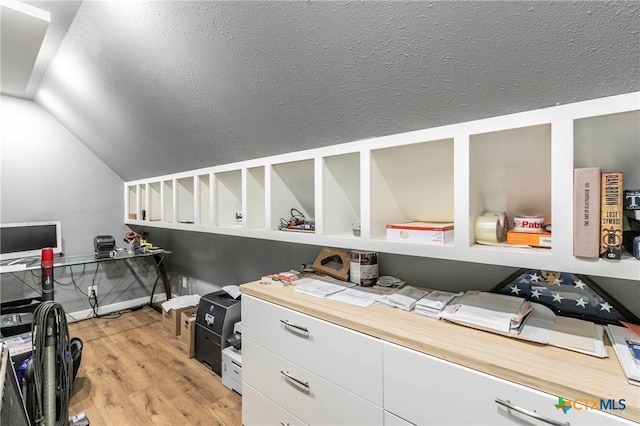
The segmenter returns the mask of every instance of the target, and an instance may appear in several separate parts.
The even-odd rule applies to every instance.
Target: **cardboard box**
[[[418,242],[443,245],[453,241],[454,237],[454,224],[450,222],[411,222],[407,223],[388,224],[386,227],[386,236],[388,240],[394,240]]]
[[[534,247],[551,248],[552,244],[552,234],[548,232],[539,232],[535,233],[517,232],[510,229],[507,233],[507,243],[510,244],[522,245],[526,245]]]
[[[161,321],[163,326],[171,335],[175,336],[179,336],[181,323],[180,324],[181,316],[181,312],[187,312],[191,311],[195,312],[197,310],[197,306],[192,306],[179,309],[171,309],[170,311],[166,311],[163,307]]]
[[[180,316],[181,317],[180,324],[180,332],[179,339],[186,345],[187,351],[189,358],[193,358],[195,354],[195,326],[196,322],[197,310],[182,312]]]

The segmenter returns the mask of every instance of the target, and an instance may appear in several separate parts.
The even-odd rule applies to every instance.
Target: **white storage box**
[[[388,240],[399,240],[415,242],[419,242],[433,244],[445,244],[454,241],[454,225],[450,222],[410,222],[408,223],[388,224],[386,228],[386,236]]]

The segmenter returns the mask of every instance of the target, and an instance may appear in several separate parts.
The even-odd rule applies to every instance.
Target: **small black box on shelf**
[[[623,210],[640,210],[640,188],[635,190],[624,190],[623,199]]]

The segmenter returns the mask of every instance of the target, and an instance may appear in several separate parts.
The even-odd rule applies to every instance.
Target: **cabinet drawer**
[[[290,426],[305,425],[302,421],[285,410],[253,388],[245,383],[243,383],[244,392],[242,398],[242,423],[244,426],[265,425],[273,425]]]
[[[385,362],[384,377],[384,387],[385,409],[414,424],[478,424],[507,425],[511,424],[532,425],[548,425],[549,423],[496,403],[496,399],[507,401],[514,406],[521,408],[547,419],[563,424],[568,423],[572,425],[606,425],[632,424],[624,419],[601,411],[570,409],[566,414],[554,406],[558,403],[558,397],[529,388],[396,345],[385,342],[384,355]],[[523,366],[523,368],[535,368],[535,366]]]
[[[297,365],[249,341],[243,341],[243,374],[245,383],[257,390],[307,424],[365,425],[381,424],[383,420],[382,409]]]
[[[249,340],[289,360],[355,394],[377,405],[382,407],[382,341],[377,339],[250,296],[244,294],[242,305],[243,342]]]

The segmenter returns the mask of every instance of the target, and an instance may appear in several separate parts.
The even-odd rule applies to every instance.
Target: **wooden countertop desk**
[[[426,317],[418,314],[375,304],[364,308],[341,302],[319,298],[295,292],[293,286],[279,287],[262,284],[257,281],[239,286],[243,293],[343,326],[347,328],[419,351],[429,355],[544,392],[571,400],[582,399],[596,400],[605,399],[625,399],[626,409],[607,412],[636,422],[640,421],[640,388],[627,382],[616,355],[611,346],[607,343],[608,358],[603,359],[551,346],[529,342]]]

